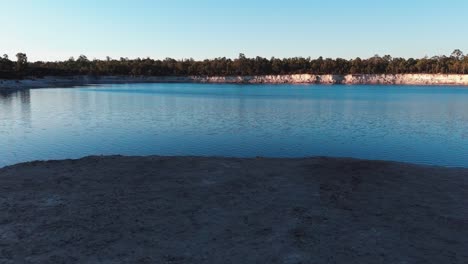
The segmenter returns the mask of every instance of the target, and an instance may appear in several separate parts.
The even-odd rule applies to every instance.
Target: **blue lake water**
[[[424,164],[468,167],[468,88],[443,87],[387,86],[323,86],[289,85],[226,85],[204,84],[128,84],[75,88],[30,90],[0,95],[0,167],[24,161],[75,158],[91,155],[112,154],[135,155],[192,155],[251,157],[258,156],[281,157],[332,156],[401,161]]]

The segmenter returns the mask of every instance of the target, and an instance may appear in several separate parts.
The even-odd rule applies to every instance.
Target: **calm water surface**
[[[24,91],[0,95],[0,167],[24,161],[52,159],[77,158],[88,155],[112,154],[135,155],[213,155],[247,157],[259,156],[278,157],[333,156],[402,161],[416,163],[468,167],[468,88],[444,87],[377,86],[304,86],[282,85],[225,85],[203,84],[130,84],[98,86],[69,89],[44,89]]]

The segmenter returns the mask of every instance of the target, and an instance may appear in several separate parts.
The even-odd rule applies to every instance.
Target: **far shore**
[[[15,90],[39,88],[67,87],[91,85],[94,84],[113,84],[136,83],[217,83],[240,84],[335,84],[356,85],[361,84],[384,85],[447,85],[468,86],[468,75],[458,74],[360,74],[338,75],[293,74],[291,75],[275,75],[253,76],[146,76],[71,76],[67,77],[55,76],[47,76],[43,78],[26,78],[19,80],[0,79],[0,90],[8,91]]]
[[[0,263],[250,263],[349,263],[410,263],[466,263],[468,256],[468,169],[422,166],[393,162],[318,157],[314,158],[282,159],[263,158],[159,157],[92,156],[76,160],[31,162],[0,168]]]

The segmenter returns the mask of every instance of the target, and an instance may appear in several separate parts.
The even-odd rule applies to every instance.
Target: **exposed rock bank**
[[[322,75],[299,74],[295,75],[278,75],[256,76],[221,77],[190,77],[193,82],[220,83],[269,83],[273,84],[280,83],[303,84],[344,84],[348,85],[359,84],[380,84],[419,85],[468,85],[468,75],[446,75],[422,74],[378,75],[369,74],[357,75]]]
[[[403,85],[463,85],[468,86],[468,75],[454,74],[449,75],[445,74],[370,74],[348,75],[323,75],[301,74],[293,75],[277,75],[255,76],[217,76],[212,77],[206,76],[188,76],[152,77],[104,76],[99,77],[87,76],[59,77],[49,76],[44,78],[17,80],[0,80],[0,89],[44,88],[47,87],[55,87],[78,86],[92,84],[144,83],[230,83],[234,84],[238,83],[263,84],[334,84],[381,84],[390,85],[394,84]]]
[[[0,263],[347,263],[468,263],[468,169],[454,169],[418,166],[400,163],[328,158],[288,159],[255,159],[180,157],[92,157],[76,160],[25,163],[0,169]]]

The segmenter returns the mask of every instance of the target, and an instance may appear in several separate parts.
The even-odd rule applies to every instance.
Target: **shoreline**
[[[331,85],[335,84],[352,85],[426,85],[428,86],[445,85],[468,86],[468,75],[458,74],[360,74],[338,75],[293,74],[291,75],[240,76],[156,76],[150,77],[142,76],[138,77],[124,76],[71,76],[67,77],[51,76],[47,76],[43,78],[26,78],[22,80],[14,80],[0,79],[0,91],[42,88],[65,87],[82,86],[96,84],[114,84],[137,83],[216,83],[220,84],[224,83],[229,84],[324,84]]]
[[[0,169],[0,234],[2,246],[0,262],[57,262],[76,263],[104,261],[115,263],[218,263],[228,259],[233,263],[345,263],[351,260],[357,263],[464,263],[468,257],[468,169],[418,165],[394,162],[360,160],[347,158],[234,158],[212,157],[161,157],[91,156],[76,160],[37,161],[8,166]]]

